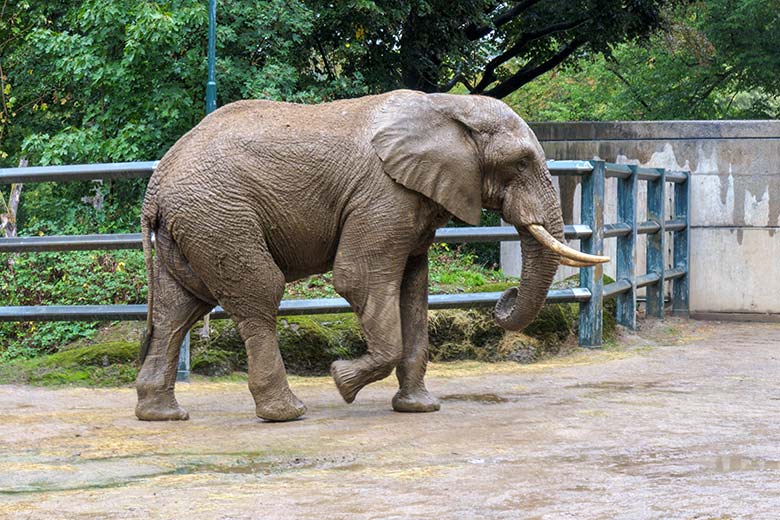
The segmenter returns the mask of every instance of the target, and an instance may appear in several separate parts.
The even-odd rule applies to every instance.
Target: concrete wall
[[[780,161],[780,121],[668,121],[659,122],[536,123],[532,125],[549,159],[601,159],[611,162],[692,171],[690,298],[691,311],[697,316],[722,313],[757,314],[780,314]],[[577,223],[579,215],[579,188],[577,179],[559,178],[566,223]],[[519,274],[518,243],[504,243],[502,247],[502,265],[508,274]],[[616,222],[616,180],[606,181],[605,223]],[[640,220],[646,219],[646,183],[640,181]],[[644,240],[639,240],[638,274],[644,273]],[[614,239],[605,240],[608,254],[614,255]],[[614,277],[614,263],[604,271]],[[559,277],[575,272],[562,268]]]

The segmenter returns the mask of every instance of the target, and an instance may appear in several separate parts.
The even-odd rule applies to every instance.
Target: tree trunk
[[[17,231],[16,220],[21,192],[23,187],[23,183],[13,183],[11,187],[8,203],[4,204],[6,212],[0,215],[0,228],[3,232],[6,238],[11,238],[16,237]],[[19,167],[26,167],[29,162],[24,158],[20,160]]]
[[[5,209],[5,213],[0,214],[0,230],[5,238],[12,238],[17,236],[17,216],[21,193],[23,187],[23,183],[13,183],[11,187],[9,198],[7,203],[1,198]],[[10,254],[6,263],[10,269],[13,269],[15,254]],[[19,163],[19,167],[26,167],[28,163],[26,159],[22,158]]]

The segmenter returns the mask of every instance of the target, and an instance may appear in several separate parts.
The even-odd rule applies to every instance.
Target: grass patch
[[[52,354],[30,359],[19,359],[0,365],[0,383],[7,384],[66,385],[72,384],[86,386],[122,386],[133,382],[137,374],[137,361],[140,345],[136,342],[116,341],[96,344],[65,350]]]

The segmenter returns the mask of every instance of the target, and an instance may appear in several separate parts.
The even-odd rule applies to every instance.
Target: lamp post
[[[215,63],[216,47],[216,0],[209,0],[209,22],[208,45],[208,79],[206,87],[206,114],[209,114],[217,108],[216,98]]]

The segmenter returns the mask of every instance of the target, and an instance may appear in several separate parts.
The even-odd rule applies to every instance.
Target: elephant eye
[[[522,171],[526,170],[528,167],[530,162],[528,158],[523,158],[518,160],[515,164],[517,170]]]

